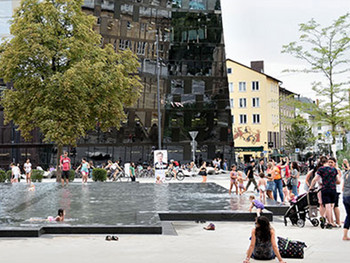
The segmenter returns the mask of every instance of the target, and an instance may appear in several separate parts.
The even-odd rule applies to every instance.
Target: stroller
[[[287,216],[292,221],[292,225],[296,225],[300,227],[304,227],[306,219],[307,219],[311,222],[313,226],[317,227],[319,224],[319,220],[315,217],[317,217],[318,205],[318,199],[317,195],[318,191],[311,191],[298,196],[296,201],[291,203],[290,207],[286,212],[284,216],[284,222],[287,227]]]

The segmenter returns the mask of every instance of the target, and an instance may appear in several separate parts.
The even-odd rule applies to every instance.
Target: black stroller
[[[298,196],[296,202],[292,202],[289,208],[284,216],[284,222],[287,227],[287,216],[292,221],[292,225],[296,225],[300,227],[304,227],[306,219],[307,219],[311,222],[313,226],[317,227],[319,224],[319,220],[317,219],[318,203],[318,199],[317,195],[318,191],[311,191]]]

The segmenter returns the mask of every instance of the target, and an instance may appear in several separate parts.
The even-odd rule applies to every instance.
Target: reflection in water
[[[18,188],[5,185],[0,185],[1,204],[0,209],[0,226],[34,226],[28,219],[33,218],[43,219],[56,214],[59,208],[65,209],[66,213],[64,224],[79,225],[92,225],[96,224],[117,225],[139,225],[160,224],[157,211],[194,211],[223,210],[248,210],[246,198],[227,195],[227,189],[212,183],[203,184],[185,183],[161,184],[163,185],[132,183],[95,183],[84,185],[73,183],[63,188],[58,184],[50,184],[42,183],[36,184],[36,192],[28,192],[26,186],[20,184]],[[13,196],[17,196],[14,202]]]
[[[71,194],[70,189],[69,187],[65,187],[61,189],[61,198],[59,200],[59,208],[61,208],[65,210],[66,214],[66,218],[68,218],[70,217],[71,203]]]

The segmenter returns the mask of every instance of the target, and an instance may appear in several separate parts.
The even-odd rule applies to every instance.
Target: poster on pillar
[[[168,161],[167,163],[168,157],[168,155],[167,150],[157,150],[155,151],[154,152],[154,159],[155,177],[156,181],[160,181],[164,182],[165,180],[165,173],[168,166]],[[159,179],[158,178],[159,176]]]

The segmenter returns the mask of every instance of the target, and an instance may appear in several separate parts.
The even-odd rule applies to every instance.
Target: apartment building
[[[280,149],[280,111],[279,107],[280,91],[280,85],[281,81],[264,73],[264,61],[253,61],[249,67],[230,59],[226,59],[228,82],[233,128],[233,134],[236,154],[240,161],[246,162],[253,158],[263,157],[273,153],[273,149]]]

